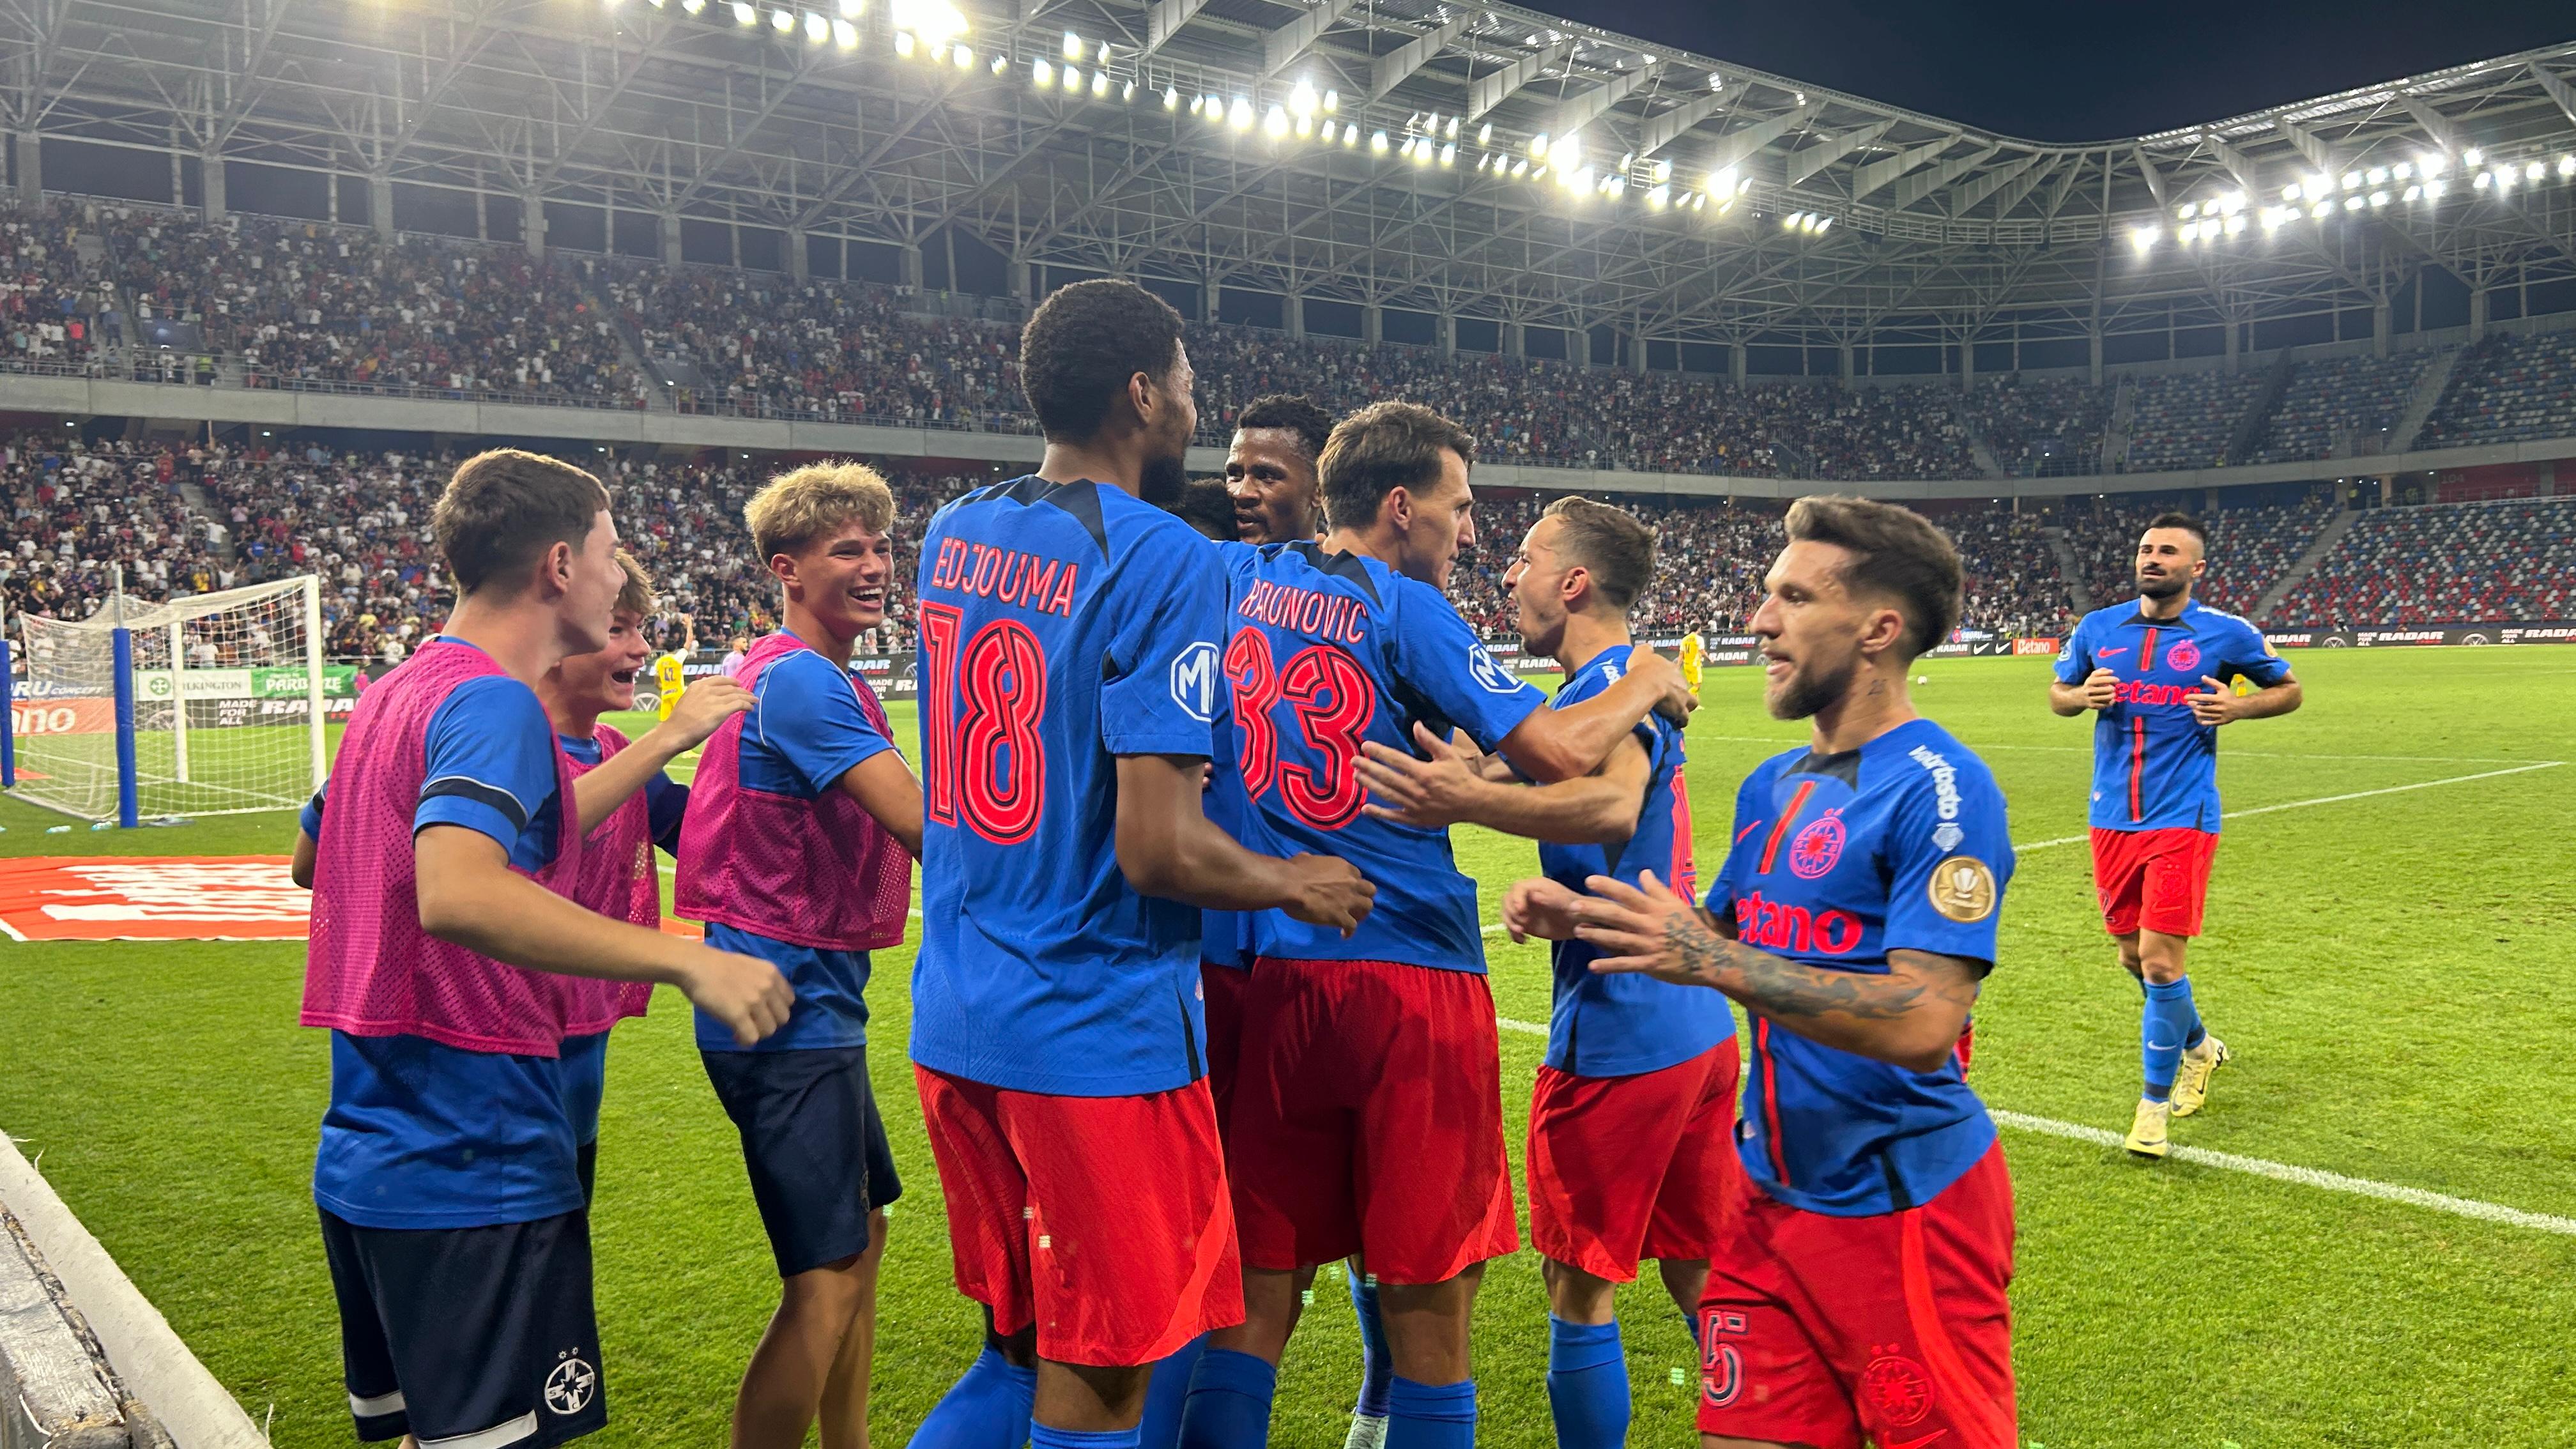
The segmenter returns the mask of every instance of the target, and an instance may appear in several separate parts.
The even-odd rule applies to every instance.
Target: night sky
[[[2018,137],[2063,143],[2120,138],[2187,125],[2576,38],[2576,4],[2568,0],[2355,0],[2333,5],[2307,0],[2181,0],[2147,4],[2084,0],[1991,0],[1948,4],[1897,0],[1776,0],[1755,4],[1684,0],[1525,0],[1539,9],[1645,39]]]

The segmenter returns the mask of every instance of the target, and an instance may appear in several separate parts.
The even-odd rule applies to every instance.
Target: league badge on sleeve
[[[1202,723],[1211,723],[1216,705],[1215,692],[1219,675],[1217,648],[1212,642],[1200,641],[1191,645],[1175,657],[1171,666],[1170,692],[1175,702],[1192,718]]]
[[[1954,855],[1944,859],[1933,868],[1927,887],[1930,904],[1944,917],[1958,923],[1971,924],[1984,920],[1994,912],[1997,902],[1997,888],[1991,869],[1982,861],[1972,856]]]
[[[1479,685],[1489,692],[1501,695],[1515,694],[1523,687],[1518,679],[1479,642],[1470,641],[1467,651],[1469,671]]]

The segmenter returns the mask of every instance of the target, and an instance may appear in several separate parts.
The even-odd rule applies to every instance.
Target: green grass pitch
[[[2576,1239],[2175,1160],[2148,1166],[2082,1141],[2007,1130],[2019,1205],[2016,1347],[2025,1441],[2055,1449],[2085,1446],[2576,1445]],[[2576,956],[2576,765],[2253,815],[2230,824],[2193,973],[2202,1009],[2240,1055],[2177,1142],[2544,1213],[2576,1215]],[[307,1185],[327,1075],[324,1037],[295,1027],[300,945],[140,944],[0,946],[0,1119],[225,1385],[288,1446],[348,1443],[333,1316]],[[613,1049],[595,1237],[614,1446],[720,1443],[734,1382],[776,1294],[733,1138],[701,1075],[684,1004],[667,992]],[[2309,704],[2297,717],[2229,726],[2222,780],[2232,810],[2378,791],[2576,756],[2576,649],[2302,653]],[[2005,905],[2001,961],[1981,1005],[1974,1084],[1995,1107],[2118,1130],[2136,1093],[2136,994],[2098,931],[2081,844],[2025,852]],[[977,1348],[977,1314],[951,1288],[939,1196],[903,1051],[908,948],[878,959],[874,1072],[906,1179],[885,1269],[874,1410],[878,1442],[898,1446]],[[1983,754],[2006,787],[2018,842],[2082,834],[2089,728],[2044,709],[2045,660],[1960,660],[1925,665],[1916,703]],[[1528,1252],[1494,1264],[1479,1307],[1477,1359],[1487,1444],[1546,1446],[1545,1300]],[[1690,741],[1702,867],[1721,858],[1734,786],[1752,762],[1803,737],[1762,714],[1752,671],[1712,669]],[[1328,1271],[1283,1375],[1274,1443],[1337,1446],[1357,1376],[1352,1316]],[[285,852],[293,818],[266,814],[128,834],[45,836],[56,816],[0,801],[0,854]],[[1651,1277],[1622,1296],[1642,1445],[1691,1442],[1688,1334]],[[1493,987],[1507,1018],[1544,1021],[1550,982],[1540,950],[1493,939]],[[1528,844],[1461,831],[1460,862],[1494,892],[1534,864]],[[1506,1100],[1518,1132],[1541,1039],[1505,1033]]]

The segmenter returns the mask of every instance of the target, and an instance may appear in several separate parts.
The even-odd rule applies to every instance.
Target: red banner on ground
[[[307,933],[310,894],[292,884],[285,855],[202,857],[35,857],[0,860],[0,932],[17,941],[76,940],[302,940]],[[693,939],[703,935],[699,925],[665,918],[664,931]]]

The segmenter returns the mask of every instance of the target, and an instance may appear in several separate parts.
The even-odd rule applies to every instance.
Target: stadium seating
[[[2297,363],[2252,458],[2256,463],[2352,456],[2385,448],[2388,431],[2396,424],[2417,381],[2435,353],[2419,349],[2386,357],[2356,356]]]
[[[2272,617],[2275,624],[2306,627],[2429,626],[2498,621],[2576,621],[2576,499],[2556,498],[2382,509],[2366,512]]]
[[[1967,406],[1978,430],[2007,475],[2018,477],[2063,476],[2100,472],[2102,441],[2110,410],[2108,391],[2082,380],[2055,379],[2035,380],[2014,376],[1979,385],[1970,393]]]
[[[2253,371],[2230,376],[2217,370],[2153,375],[2139,379],[2135,389],[2125,460],[2119,471],[2142,472],[2222,467],[2227,447],[2239,423],[2263,386],[2263,376]]]
[[[2576,332],[2564,331],[2531,335],[2491,335],[2464,356],[2419,440],[2422,447],[2512,442],[2576,434]]]
[[[2264,593],[2288,571],[2336,508],[2331,502],[2307,505],[2221,509],[2202,516],[2209,533],[2209,569],[2194,594],[2202,603],[2229,612],[2249,615]],[[2094,514],[2069,524],[2096,608],[2135,597],[2134,559],[2138,538],[2160,507],[2130,506]]]

